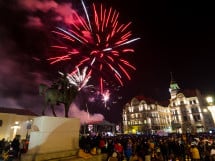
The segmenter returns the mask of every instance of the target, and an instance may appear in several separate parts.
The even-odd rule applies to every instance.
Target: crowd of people
[[[112,137],[99,135],[93,136],[84,136],[80,137],[80,141],[79,145],[81,149],[83,149],[86,153],[90,153],[91,149],[96,147],[102,153],[107,153],[107,161],[215,161],[215,135],[209,134],[203,133],[205,134],[197,134],[193,135],[189,134],[184,135],[178,134],[173,134],[166,136],[144,135],[120,135]]]
[[[178,134],[172,134],[167,136],[147,135],[132,135],[126,134],[122,135],[112,136],[92,135],[94,136],[86,135],[81,135],[79,140],[80,154],[90,154],[97,155],[95,154],[105,153],[107,157],[105,161],[215,161],[215,134],[205,134],[197,134],[193,135],[189,134],[184,135]],[[18,160],[23,152],[24,154],[27,150],[27,144],[26,140],[20,140],[20,136],[17,135],[12,141],[8,142],[3,138],[0,142],[0,161],[10,161],[10,154],[14,160],[16,157]],[[84,155],[88,157],[91,155]]]
[[[8,141],[3,138],[0,140],[0,161],[13,161],[17,159],[18,161],[20,158],[22,153],[28,152],[27,151],[28,141],[26,139],[22,139],[21,141],[20,136],[21,135],[16,135],[14,139],[12,141]]]

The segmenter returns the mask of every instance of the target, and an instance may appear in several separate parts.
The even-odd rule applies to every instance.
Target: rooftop
[[[0,113],[8,113],[13,114],[24,115],[35,116],[39,116],[31,111],[24,109],[16,109],[12,108],[0,107]]]

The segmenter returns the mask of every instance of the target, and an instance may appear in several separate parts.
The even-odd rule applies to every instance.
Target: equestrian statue
[[[77,95],[80,90],[85,86],[88,81],[90,77],[91,76],[84,74],[86,73],[86,69],[83,70],[83,76],[82,74],[81,76],[79,71],[77,76],[77,74],[72,75],[60,73],[61,74],[60,78],[56,81],[50,86],[49,86],[45,84],[40,84],[39,87],[39,94],[45,97],[45,105],[43,109],[42,110],[42,115],[45,115],[45,110],[46,110],[48,106],[50,106],[53,114],[55,117],[57,116],[55,111],[54,108],[55,105],[63,104],[64,106],[65,117],[68,117],[69,109],[72,102],[73,102]],[[78,79],[81,78],[83,79]]]

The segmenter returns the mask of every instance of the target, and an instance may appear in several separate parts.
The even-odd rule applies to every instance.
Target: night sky
[[[134,37],[140,37],[141,39],[131,44],[135,51],[133,55],[127,59],[134,64],[137,70],[131,73],[131,81],[125,80],[125,85],[118,91],[113,91],[109,102],[107,102],[107,108],[101,101],[91,102],[87,102],[87,98],[78,96],[76,103],[71,110],[72,116],[78,115],[84,118],[89,117],[86,113],[86,103],[91,115],[92,120],[99,120],[104,117],[106,120],[117,123],[121,122],[122,107],[133,97],[137,95],[142,95],[160,101],[164,101],[169,99],[169,95],[168,91],[170,80],[170,72],[172,72],[174,78],[182,89],[199,89],[202,94],[214,94],[215,88],[214,84],[215,80],[214,72],[215,32],[215,16],[212,2],[203,1],[199,2],[193,1],[170,1],[108,0],[99,0],[93,1],[88,0],[84,1],[87,7],[93,2],[111,6],[120,13],[119,17],[120,22],[125,23],[132,21],[131,29]],[[61,24],[55,18],[58,16],[64,17],[64,21],[68,20],[70,12],[74,10],[78,11],[81,7],[81,2],[77,0],[63,1],[18,0],[6,1],[0,0],[0,96],[0,106],[10,108],[25,108],[39,114],[44,103],[43,97],[39,96],[38,89],[39,83],[50,83],[56,76],[58,68],[51,66],[45,61],[51,41],[52,36],[49,29]],[[57,112],[62,113],[62,107],[56,107]],[[82,96],[89,97],[89,95],[82,93]]]

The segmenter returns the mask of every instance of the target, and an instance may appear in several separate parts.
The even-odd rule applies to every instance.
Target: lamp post
[[[33,120],[28,120],[27,123],[26,128],[27,130],[26,135],[26,139],[29,140],[29,131],[31,128]]]
[[[213,98],[211,96],[207,96],[209,97],[206,97],[206,100],[209,105],[212,105],[213,103]]]
[[[207,106],[208,112],[209,110],[212,117],[214,125],[215,125],[215,108],[214,104],[213,97],[209,96],[205,98],[207,99],[206,100],[208,104]]]

